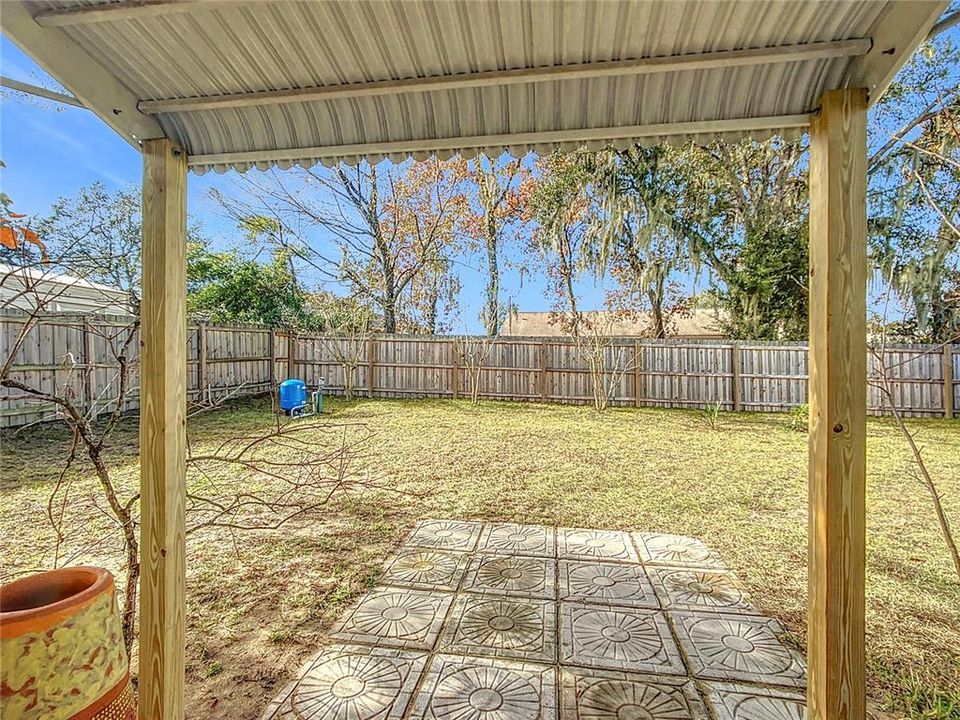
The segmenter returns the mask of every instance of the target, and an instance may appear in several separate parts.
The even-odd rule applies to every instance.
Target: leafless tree
[[[921,483],[930,496],[941,533],[950,555],[959,581],[960,579],[960,552],[944,507],[941,494],[923,455],[923,448],[917,441],[915,434],[905,423],[901,412],[897,405],[894,389],[894,381],[891,375],[892,368],[886,361],[885,347],[883,343],[878,347],[871,347],[870,351],[875,360],[879,373],[870,380],[870,384],[879,390],[886,406],[892,414],[898,429],[909,447],[913,459],[912,476]],[[941,345],[931,352],[943,350]]]
[[[454,342],[454,352],[459,366],[465,368],[467,372],[470,399],[474,405],[478,405],[483,371],[497,338],[489,336],[481,337],[457,337]]]
[[[139,494],[117,480],[118,465],[111,458],[110,441],[134,397],[138,367],[137,340],[140,321],[135,309],[125,317],[108,319],[93,310],[85,324],[107,356],[96,364],[109,367],[112,374],[106,390],[93,397],[82,377],[92,368],[67,351],[61,356],[52,386],[32,379],[17,367],[24,349],[41,325],[53,321],[83,323],[84,317],[65,318],[50,311],[78,283],[50,276],[44,263],[33,267],[21,266],[8,269],[0,279],[5,290],[0,308],[8,322],[19,322],[19,328],[0,360],[0,384],[8,400],[29,399],[52,409],[43,419],[60,421],[71,434],[70,447],[48,499],[47,515],[55,534],[54,567],[77,560],[93,549],[89,544],[67,555],[62,551],[66,536],[79,530],[72,485],[83,476],[83,458],[91,464],[100,492],[92,501],[93,508],[105,515],[120,535],[124,556],[125,575],[121,583],[123,636],[129,654],[135,634],[140,561],[139,534]],[[253,433],[225,439],[215,447],[197,446],[188,441],[188,534],[207,528],[235,530],[276,528],[323,506],[338,490],[372,484],[353,467],[367,436],[365,426],[301,420],[291,421],[276,413],[272,425]],[[226,396],[188,411],[188,416],[220,407]],[[118,298],[102,286],[101,308],[113,306]],[[85,302],[91,303],[97,286],[85,284]],[[109,544],[109,530],[92,545]]]

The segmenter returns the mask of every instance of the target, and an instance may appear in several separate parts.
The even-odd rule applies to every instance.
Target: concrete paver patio
[[[670,535],[439,520],[422,521],[401,548],[386,564],[379,584],[350,608],[329,634],[331,642],[309,661],[264,712],[264,720],[397,720],[404,718],[447,720],[800,720],[805,717],[805,664],[800,654],[782,644],[780,624],[753,611],[744,592],[712,551],[696,539]]]

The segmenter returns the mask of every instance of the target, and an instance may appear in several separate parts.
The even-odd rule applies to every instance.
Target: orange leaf
[[[12,228],[7,226],[2,226],[0,229],[0,245],[14,251],[18,246],[16,234]]]
[[[10,211],[7,212],[8,216],[12,218],[16,218],[18,219],[28,217],[24,214],[17,213]]]
[[[35,245],[39,248],[44,259],[47,257],[45,244],[42,242],[35,232],[27,228],[22,228],[21,231],[23,233],[25,240]]]

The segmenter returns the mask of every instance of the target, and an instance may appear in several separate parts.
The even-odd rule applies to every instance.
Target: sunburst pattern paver
[[[578,558],[598,560],[636,562],[638,558],[627,533],[618,531],[562,528],[558,530],[557,542],[559,558]]]
[[[480,552],[514,555],[541,556],[552,558],[555,554],[555,530],[544,526],[534,525],[522,525],[511,523],[495,523],[485,527],[481,536],[479,548]]]
[[[714,553],[699,540],[684,536],[664,534],[634,533],[634,538],[640,551],[640,559],[644,564],[677,567],[694,567],[699,568],[722,567],[722,564]]]
[[[394,720],[401,717],[411,698],[427,659],[427,654],[351,645],[335,645],[327,648],[307,664],[297,681],[290,686],[274,710],[274,717],[280,720],[371,720],[375,718]]]
[[[556,592],[556,571],[554,559],[503,555],[478,555],[472,561],[462,589],[467,592],[500,595],[526,596],[545,599],[554,599]]]
[[[331,637],[351,642],[370,642],[380,645],[431,650],[434,644],[452,597],[445,595],[402,589],[382,588],[361,598],[331,633]]]
[[[637,564],[604,563],[592,561],[568,560],[559,560],[560,601],[659,609],[659,603],[652,586],[643,567]]]
[[[561,720],[702,720],[706,718],[705,709],[694,684],[689,678],[572,668],[563,668],[561,685]]]
[[[556,624],[554,603],[524,598],[497,598],[465,595],[458,599],[453,608],[441,641],[441,649],[446,652],[470,655],[488,655],[549,663],[556,663]]]
[[[669,610],[716,611],[737,612],[754,612],[745,593],[730,573],[717,569],[703,570],[680,568],[652,567],[649,572],[656,592],[664,609]]]
[[[675,613],[671,616],[680,642],[686,655],[692,676],[705,679],[733,680],[799,687],[805,686],[805,664],[797,652],[785,646],[779,637],[784,633],[776,621],[761,617],[725,614]]]
[[[386,584],[417,589],[436,590],[456,590],[466,569],[468,555],[458,552],[418,548],[402,550],[388,564],[381,579]]]
[[[799,692],[784,689],[762,688],[726,683],[704,683],[705,695],[709,705],[717,720],[806,720],[805,696]]]
[[[386,562],[378,586],[358,599],[329,633],[333,643],[315,655],[269,705],[262,718],[286,720],[805,720],[803,656],[785,644],[780,624],[756,613],[734,576],[700,540],[676,535],[449,520],[425,520],[416,526],[405,544]]]

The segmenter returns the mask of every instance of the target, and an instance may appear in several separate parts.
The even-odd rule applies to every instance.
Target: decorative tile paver
[[[465,594],[456,600],[438,647],[441,652],[471,655],[486,655],[549,663],[556,663],[556,626],[555,603],[524,598],[498,598]]]
[[[405,545],[413,547],[425,547],[458,551],[474,551],[482,528],[480,523],[460,521],[440,520],[427,520],[419,522]]]
[[[409,717],[421,720],[557,720],[557,705],[556,674],[554,666],[512,662],[495,659],[436,655],[431,663]]]
[[[429,655],[423,653],[350,645],[333,645],[321,652],[300,675],[278,705],[266,718],[278,720],[355,720],[371,718],[395,720],[404,715]]]
[[[666,566],[704,568],[722,567],[722,563],[712,551],[699,540],[684,536],[664,534],[634,533],[633,537],[639,550],[641,561],[646,564]]]
[[[659,596],[662,607],[667,610],[716,611],[754,613],[746,594],[739,586],[735,578],[731,573],[718,569],[708,570],[650,567],[648,570],[655,592]]]
[[[554,560],[545,558],[497,555],[478,555],[472,560],[463,584],[463,590],[467,592],[500,595],[510,595],[530,597],[553,600],[556,596],[556,569]]]
[[[804,695],[796,691],[748,686],[725,683],[704,683],[705,696],[717,720],[807,720],[806,699]]]
[[[643,567],[635,564],[621,564],[574,560],[559,560],[559,600],[593,604],[626,606],[644,608],[659,608],[658,599]]]
[[[428,590],[456,590],[466,570],[469,555],[465,553],[421,548],[409,548],[400,550],[389,562],[380,580],[381,584]]]
[[[478,551],[486,553],[551,557],[555,556],[555,529],[537,525],[522,525],[510,523],[495,523],[485,527],[480,539]]]
[[[742,681],[798,687],[805,687],[805,665],[800,654],[784,645],[780,640],[783,630],[777,622],[771,619],[744,615],[675,612],[669,613],[692,675],[698,678]]]
[[[564,528],[557,531],[557,544],[558,556],[562,558],[605,560],[637,562],[638,558],[627,533],[618,531]]]
[[[573,668],[563,668],[561,682],[561,720],[706,720],[707,716],[704,706],[693,682],[690,678]]]
[[[565,664],[655,673],[685,674],[680,652],[674,642],[665,616],[658,611],[594,606],[563,603],[561,609],[560,663]]]
[[[801,655],[781,642],[782,627],[752,610],[736,579],[701,541],[681,536],[501,523],[488,525],[454,520],[420,521],[403,546],[385,563],[380,585],[364,594],[344,614],[328,636],[342,644],[330,644],[310,659],[266,708],[263,720],[708,720],[804,720],[805,666]]]
[[[330,636],[345,641],[415,649],[432,649],[452,599],[451,595],[395,588],[380,588],[362,597],[348,612],[342,621],[334,629]]]

